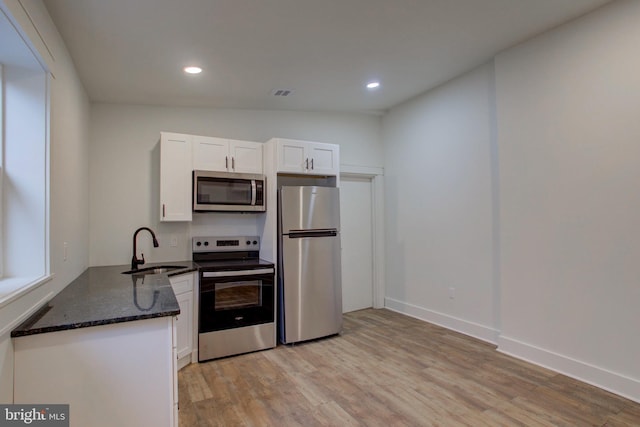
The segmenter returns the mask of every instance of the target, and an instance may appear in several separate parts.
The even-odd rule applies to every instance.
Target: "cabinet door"
[[[193,292],[188,292],[176,296],[176,298],[180,307],[180,313],[177,317],[176,324],[177,344],[176,342],[177,352],[177,359],[180,359],[191,354],[193,347],[192,342]]]
[[[194,301],[193,294],[194,274],[191,273],[182,275],[170,277],[170,282],[176,296],[180,309],[180,313],[177,317],[176,324],[176,335],[177,359],[179,360],[186,356],[190,355],[193,349],[193,343]]]
[[[160,157],[160,221],[192,221],[191,190],[192,153],[191,146],[191,139],[189,135],[174,134],[162,132],[161,136]]]
[[[231,171],[231,159],[229,153],[229,144],[228,140],[214,137],[193,136],[193,169],[211,171]]]
[[[241,141],[229,140],[229,151],[231,159],[231,170],[235,172],[261,174],[263,173],[263,144],[249,141]]]
[[[338,175],[339,171],[339,146],[333,144],[313,143],[309,143],[308,155],[310,159],[308,169],[308,173],[324,175]]]
[[[277,143],[277,172],[283,172],[306,173],[306,166],[308,159],[306,152],[306,142],[290,141],[279,140]]]

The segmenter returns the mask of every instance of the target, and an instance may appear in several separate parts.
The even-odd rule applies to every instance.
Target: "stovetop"
[[[260,240],[258,236],[201,236],[192,238],[192,251],[193,255],[202,253],[211,254],[221,254],[222,256],[229,257],[224,253],[232,252],[255,251],[259,251],[260,245]]]
[[[200,237],[193,237],[192,242],[192,260],[197,263],[201,270],[237,270],[270,267],[274,267],[273,263],[259,258],[259,254],[260,240],[258,236],[204,236]]]

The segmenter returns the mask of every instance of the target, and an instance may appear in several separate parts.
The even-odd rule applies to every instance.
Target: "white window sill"
[[[0,308],[3,307],[27,293],[37,288],[50,281],[53,277],[53,275],[44,275],[46,276],[34,277],[22,277],[4,278],[0,279]]]

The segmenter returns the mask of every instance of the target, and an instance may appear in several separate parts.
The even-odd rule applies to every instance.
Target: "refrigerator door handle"
[[[314,230],[290,230],[288,234],[289,238],[296,238],[317,237],[332,237],[338,235],[338,229],[316,229]]]

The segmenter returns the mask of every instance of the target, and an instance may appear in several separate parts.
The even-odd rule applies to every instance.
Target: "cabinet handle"
[[[165,204],[162,204],[162,216],[164,219],[165,215]]]
[[[309,160],[307,157],[305,160],[305,169],[307,169],[308,171],[309,167]]]
[[[235,170],[235,159],[236,158],[232,157],[232,170]]]
[[[311,162],[311,168],[313,171],[314,167],[314,160],[312,157]]]
[[[228,156],[225,156],[225,168],[228,169]]]

